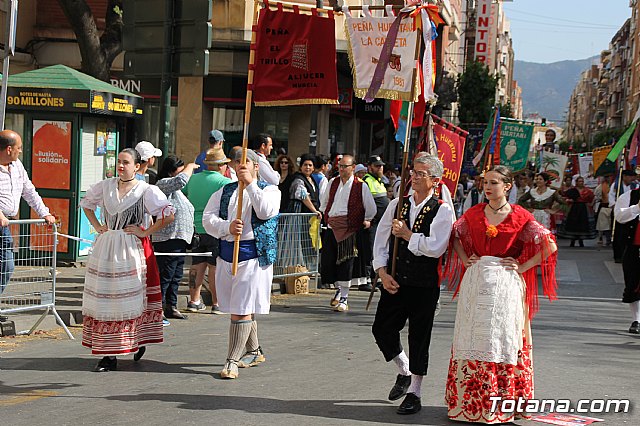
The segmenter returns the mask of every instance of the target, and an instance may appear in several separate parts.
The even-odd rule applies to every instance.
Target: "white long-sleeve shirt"
[[[626,223],[631,221],[640,215],[640,207],[636,204],[630,206],[630,199],[632,191],[628,190],[621,195],[620,196],[615,206],[614,212],[615,220],[621,223]]]
[[[443,203],[440,206],[430,226],[430,232],[428,237],[421,233],[413,233],[409,241],[408,248],[415,256],[425,256],[437,258],[443,255],[447,248],[453,224],[454,215],[448,203]],[[389,241],[394,217],[399,199],[397,198],[390,202],[382,218],[379,222],[374,242],[373,254],[374,258],[372,263],[374,270],[387,266],[390,255],[389,250]],[[414,195],[410,196],[411,207],[409,213],[409,227],[412,229],[417,216],[431,196],[429,196],[419,204],[415,203]]]
[[[336,177],[330,180],[328,185],[322,197],[320,210],[326,215],[324,216],[333,217],[344,216],[348,214],[348,202],[354,178],[354,176],[352,176],[345,184],[340,180],[340,177]],[[375,201],[367,185],[363,183],[362,186],[362,198],[365,209],[365,220],[369,221],[373,219],[377,211]],[[335,179],[339,179],[339,183],[330,212],[326,212],[326,209],[330,194],[330,189]]]
[[[462,213],[464,214],[468,209],[472,207],[472,192],[470,191],[467,195],[464,201],[463,206]],[[484,201],[484,195],[483,191],[478,190],[478,198],[477,202],[480,203]]]
[[[279,212],[281,195],[280,191],[276,185],[270,185],[261,190],[255,181],[245,188],[244,192],[242,208],[242,214],[243,228],[241,236],[241,240],[250,240],[254,239],[253,229],[251,224],[252,210],[255,210],[257,217],[262,220],[266,220],[276,216]],[[230,197],[228,208],[228,219],[225,220],[219,217],[221,196],[224,189],[223,187],[212,195],[203,212],[203,226],[208,233],[214,237],[231,242],[234,241],[234,236],[229,231],[229,225],[237,217],[237,188]]]
[[[611,184],[608,196],[609,206],[610,208],[614,206],[616,203],[617,188],[617,184]],[[629,185],[625,185],[627,184],[622,183],[622,187],[621,196],[629,192],[633,188]]]
[[[35,187],[29,178],[25,169],[21,161],[17,160],[10,163],[8,167],[0,166],[0,209],[8,219],[18,214],[20,203],[22,197],[28,204],[41,218],[50,215],[49,209],[45,205],[37,192]]]
[[[265,155],[257,151],[255,151],[259,158],[259,174],[262,179],[268,183],[278,186],[280,182],[280,174],[276,171],[273,168],[267,159]]]

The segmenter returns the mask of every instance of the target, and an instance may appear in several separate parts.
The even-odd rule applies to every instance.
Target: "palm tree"
[[[551,156],[543,155],[543,168],[545,172],[548,171],[549,167],[552,166],[558,166],[559,164],[558,158],[554,156]]]
[[[560,176],[560,172],[555,169],[550,167],[559,167],[559,161],[558,157],[549,155],[543,155],[542,163],[543,167],[543,171],[547,173],[553,180],[557,180]]]

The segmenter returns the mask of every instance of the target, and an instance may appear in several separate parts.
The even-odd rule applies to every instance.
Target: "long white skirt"
[[[517,364],[518,351],[522,348],[522,332],[524,324],[524,281],[517,272],[508,270],[500,264],[500,257],[484,256],[466,271],[460,286],[454,331],[453,348],[453,359],[474,360],[511,364]]]
[[[232,264],[218,257],[216,271],[216,288],[218,301],[221,311],[232,314],[238,315],[261,314],[268,314],[270,310],[270,301],[273,273],[273,265],[261,267],[257,258],[239,262],[236,276],[231,275]]]
[[[84,286],[82,311],[83,315],[104,321],[122,321],[136,318],[141,316],[146,306],[146,281],[147,267],[141,240],[133,234],[127,234],[121,230],[110,230],[98,236],[88,260]]]

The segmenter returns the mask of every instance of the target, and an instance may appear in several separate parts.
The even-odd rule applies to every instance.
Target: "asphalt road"
[[[259,333],[268,361],[256,367],[241,370],[239,379],[225,382],[218,374],[226,357],[228,317],[193,313],[187,321],[174,320],[165,330],[165,344],[150,346],[140,363],[134,363],[131,356],[119,358],[119,371],[100,374],[91,371],[97,361],[77,340],[71,341],[47,319],[42,327],[51,329],[32,337],[0,338],[0,425],[79,424],[113,425],[126,424],[214,424],[255,425],[412,424],[439,425],[456,424],[447,419],[444,392],[456,306],[449,292],[442,295],[442,312],[436,317],[430,356],[430,372],[423,382],[422,411],[414,416],[399,416],[386,397],[396,375],[395,365],[385,363],[369,332],[375,310],[365,311],[366,293],[354,291],[350,297],[351,311],[337,314],[328,308],[330,292],[308,295],[274,297],[271,315],[259,317]],[[640,401],[638,375],[640,336],[627,334],[630,318],[628,307],[619,302],[622,288],[620,265],[610,263],[610,251],[593,247],[569,249],[561,240],[559,275],[560,299],[552,303],[542,300],[540,313],[533,320],[533,332],[536,398],[545,399],[568,399],[575,403],[581,399],[631,399],[631,413],[584,413],[604,420],[607,425],[640,425],[640,416],[634,405]],[[78,280],[68,279],[66,297],[77,297]],[[16,319],[24,329],[35,317],[22,315]],[[81,276],[82,271],[62,271],[61,276]],[[79,338],[81,329],[73,326],[72,331]],[[523,421],[516,424],[543,424]]]

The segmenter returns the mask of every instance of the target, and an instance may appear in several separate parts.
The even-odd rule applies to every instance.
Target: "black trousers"
[[[179,287],[179,284],[183,276],[183,269],[185,260],[185,256],[157,256],[156,259],[158,265],[162,295],[162,300],[164,308],[176,307]],[[154,251],[165,253],[185,253],[187,246],[186,241],[179,239],[173,239],[165,241],[153,243]]]
[[[621,235],[622,231],[620,229],[623,225],[618,222],[615,222],[615,233],[613,236],[612,246],[614,257],[615,262],[620,262],[622,261],[627,243],[627,238],[625,238]]]
[[[435,311],[440,292],[439,286],[435,285],[428,287],[414,287],[402,285],[394,296],[383,289],[374,320],[372,331],[377,344],[384,356],[386,361],[390,361],[402,352],[403,348],[400,339],[400,332],[409,320],[409,333],[408,337],[409,349],[409,367],[412,374],[423,376],[427,374],[429,355],[429,349]]]
[[[622,302],[627,303],[632,303],[640,300],[640,246],[628,245],[624,252],[622,265],[625,283],[625,289],[624,289]]]

